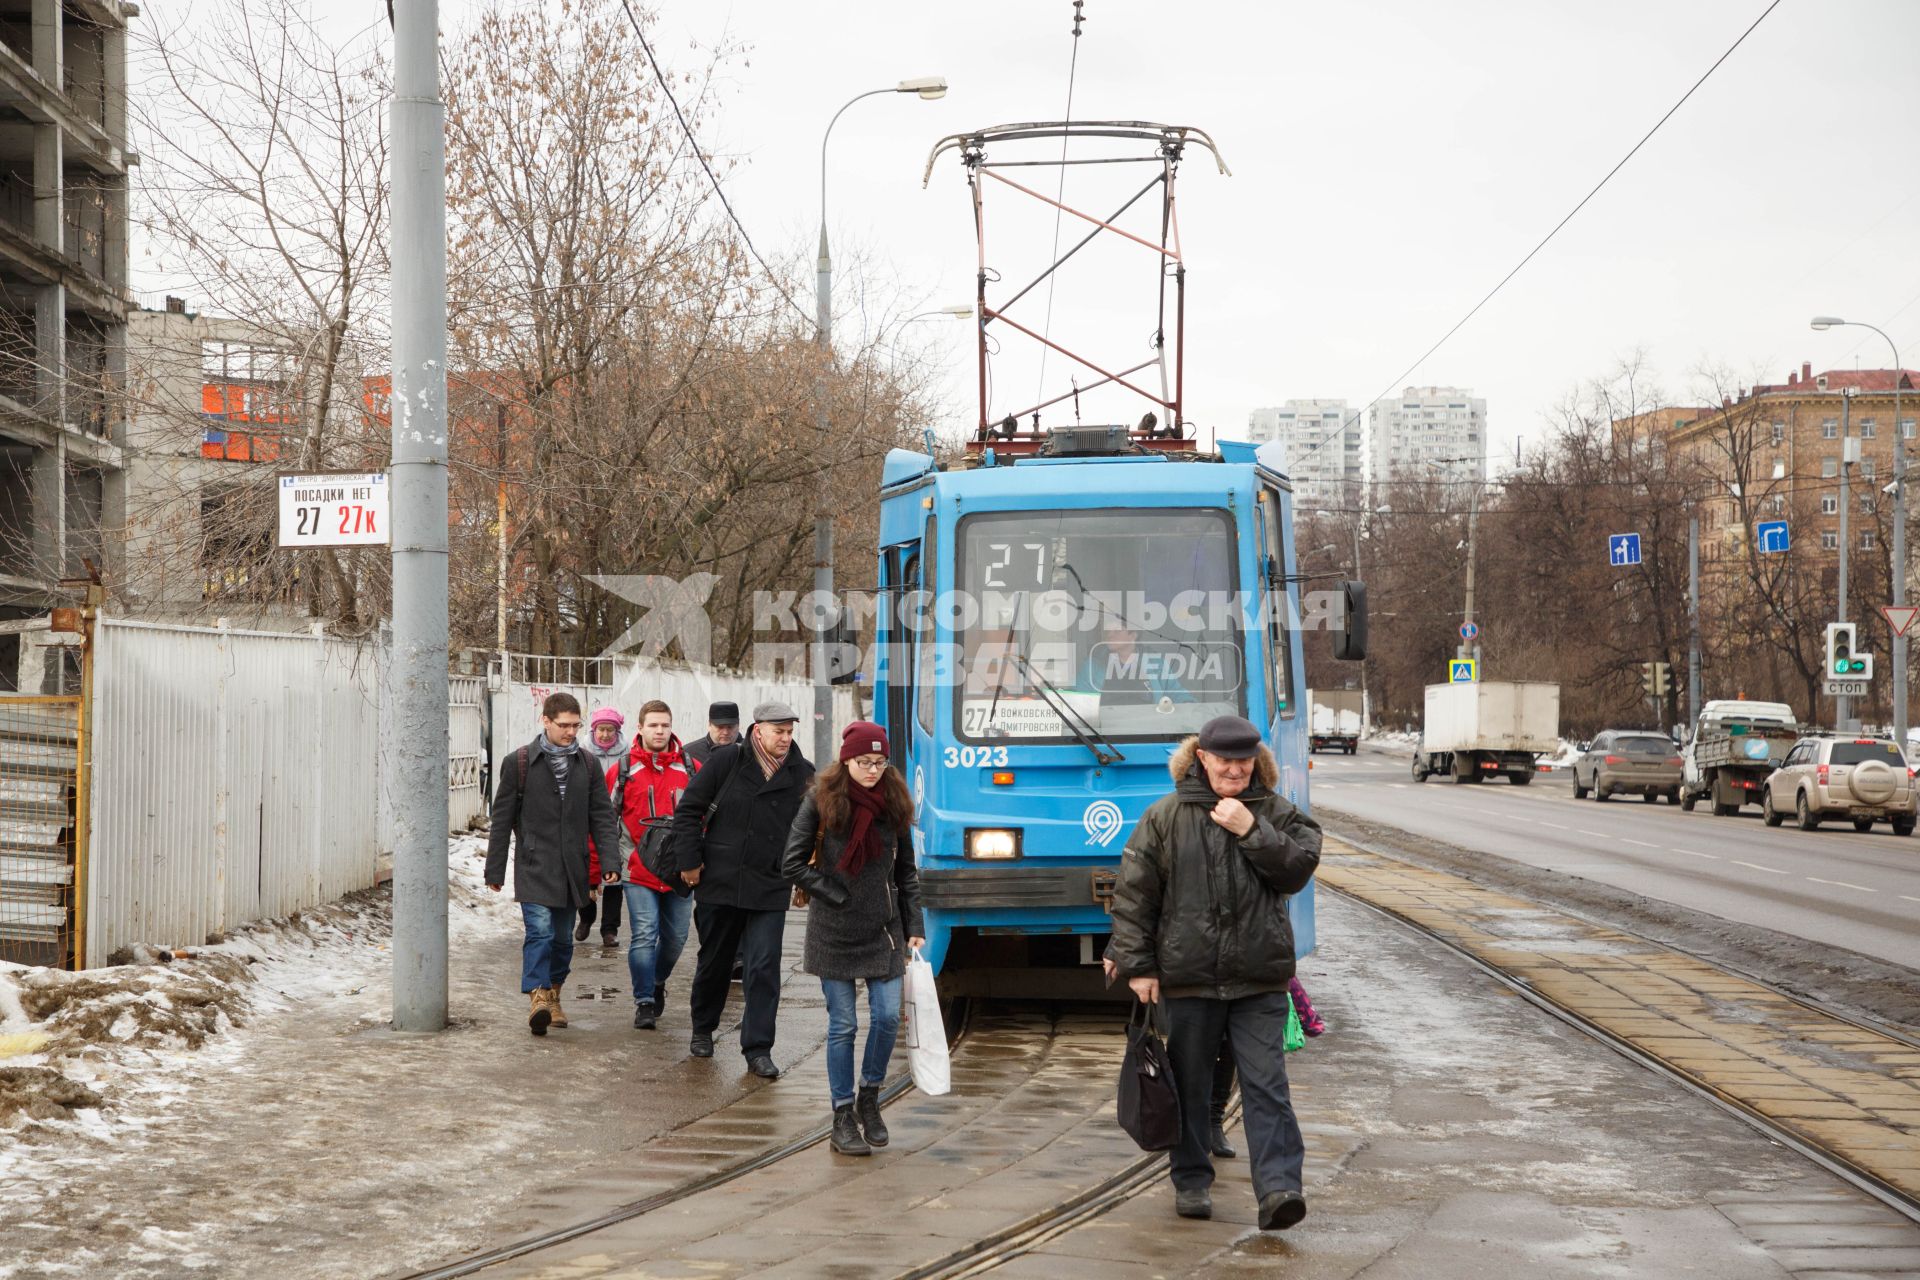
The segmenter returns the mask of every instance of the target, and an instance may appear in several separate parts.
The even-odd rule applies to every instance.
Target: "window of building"
[[[1772,513],[1776,515],[1783,514],[1785,510],[1785,495],[1781,494],[1776,494],[1771,496],[1770,503]]]
[[[1821,535],[1821,545],[1824,550],[1838,550],[1838,533],[1834,531],[1824,531]]]
[[[1824,495],[1820,501],[1821,514],[1832,515],[1838,513],[1839,503],[1836,495]]]
[[[1861,421],[1859,428],[1859,434],[1862,439],[1871,439],[1877,436],[1877,426],[1874,419],[1866,418]]]
[[[1916,424],[1914,419],[1904,417],[1901,421],[1901,433],[1904,439],[1914,439],[1916,432]]]
[[[1874,477],[1876,472],[1876,460],[1867,456],[1860,461],[1861,475],[1865,478],[1870,479]]]
[[[1875,536],[1874,531],[1869,529],[1861,532],[1859,545],[1862,550],[1871,550],[1875,544]]]
[[[1773,422],[1771,426],[1771,443],[1776,446],[1783,443],[1785,432],[1785,424],[1781,422]]]
[[[1833,439],[1838,437],[1839,431],[1838,419],[1824,419],[1821,428],[1822,439]]]
[[[1825,478],[1833,478],[1839,474],[1839,460],[1834,457],[1826,457],[1821,460],[1821,475]]]

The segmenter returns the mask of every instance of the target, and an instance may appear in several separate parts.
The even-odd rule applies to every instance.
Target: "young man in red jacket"
[[[635,1003],[634,1028],[653,1030],[665,999],[667,981],[686,943],[691,920],[691,899],[676,875],[671,887],[648,866],[666,846],[669,818],[690,781],[680,742],[673,733],[671,708],[657,699],[641,706],[635,742],[628,762],[622,805],[622,850],[627,856],[626,900],[630,926],[628,960]]]

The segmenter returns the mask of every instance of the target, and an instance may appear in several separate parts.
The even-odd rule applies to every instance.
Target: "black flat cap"
[[[710,704],[708,715],[708,723],[715,725],[738,725],[740,720],[739,708],[736,703],[729,701],[720,701]]]
[[[1237,716],[1228,715],[1217,717],[1205,723],[1199,732],[1198,747],[1216,756],[1227,759],[1245,759],[1257,756],[1262,744],[1259,731],[1250,721]]]

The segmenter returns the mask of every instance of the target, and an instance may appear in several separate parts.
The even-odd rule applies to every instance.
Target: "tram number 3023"
[[[944,750],[943,765],[947,768],[1000,767],[1008,764],[1008,749],[1004,746],[946,746]]]

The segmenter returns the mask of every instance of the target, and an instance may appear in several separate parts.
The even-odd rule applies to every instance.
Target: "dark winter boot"
[[[872,1153],[870,1145],[862,1135],[854,1104],[835,1107],[830,1139],[831,1147],[835,1153],[850,1156],[868,1156]]]
[[[888,1146],[890,1136],[882,1117],[878,1086],[861,1086],[858,1091],[855,1108],[861,1127],[868,1145],[876,1150]]]
[[[1212,1111],[1209,1139],[1209,1148],[1212,1156],[1225,1159],[1235,1158],[1237,1150],[1229,1144],[1224,1132],[1224,1108],[1215,1107]]]
[[[656,1012],[653,1006],[647,1003],[638,1003],[636,1007],[632,1025],[635,1029],[646,1030],[653,1030],[657,1027]]]

